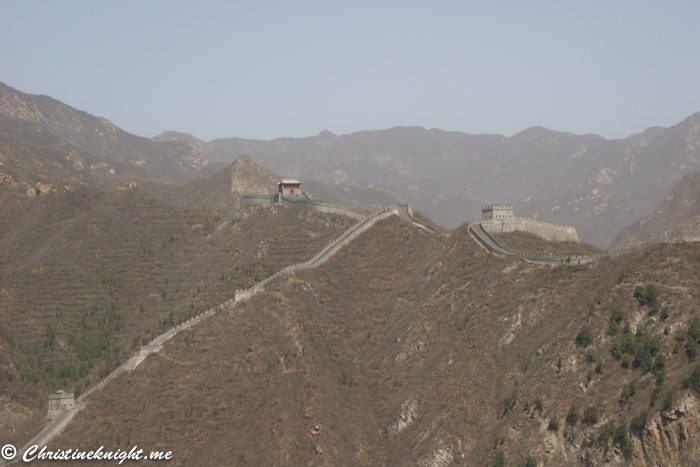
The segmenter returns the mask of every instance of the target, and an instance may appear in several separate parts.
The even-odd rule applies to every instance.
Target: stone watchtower
[[[487,221],[491,220],[508,219],[513,219],[514,215],[513,214],[513,206],[509,206],[494,204],[490,205],[482,208],[482,220]]]
[[[59,390],[54,394],[49,395],[49,405],[48,409],[47,418],[51,420],[55,419],[62,411],[69,408],[73,408],[75,406],[74,393],[67,393],[63,390]]]
[[[480,223],[481,227],[487,232],[491,234],[497,234],[518,231],[528,232],[536,236],[549,241],[570,242],[580,242],[574,224],[558,224],[542,221],[536,219],[520,217],[515,217],[513,206],[492,204],[482,208],[482,219]]]
[[[301,181],[294,179],[282,179],[280,183],[278,183],[278,192],[283,196],[289,198],[303,198],[304,196],[301,187]]]

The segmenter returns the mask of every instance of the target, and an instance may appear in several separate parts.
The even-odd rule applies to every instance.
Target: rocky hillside
[[[155,196],[170,203],[182,206],[205,206],[228,212],[234,212],[242,206],[243,196],[247,194],[272,194],[276,192],[280,177],[257,164],[249,156],[240,156],[232,163],[211,175],[196,178],[183,184],[168,184],[156,182],[144,184],[144,189]]]
[[[131,447],[173,451],[172,465],[392,465],[449,466],[520,465],[563,466],[605,465],[616,466],[694,465],[698,463],[698,367],[700,243],[659,245],[648,250],[586,264],[540,265],[488,255],[470,236],[465,225],[450,236],[430,236],[393,216],[375,225],[318,268],[280,278],[246,302],[176,336],[165,348],[100,392],[51,447]]]
[[[665,197],[653,213],[623,230],[609,248],[613,251],[618,251],[656,241],[684,237],[700,236],[700,172],[690,172],[678,183],[669,195]]]
[[[670,129],[655,127],[624,139],[608,140],[596,135],[577,135],[533,127],[511,137],[499,135],[475,135],[414,127],[402,127],[379,131],[367,131],[339,136],[327,131],[310,138],[281,138],[271,141],[247,140],[239,138],[219,139],[206,143],[191,135],[168,132],[158,136],[157,140],[183,140],[193,142],[204,155],[213,160],[229,161],[241,154],[248,154],[261,164],[280,174],[316,180],[332,186],[340,185],[370,188],[411,203],[446,226],[453,227],[466,220],[479,220],[481,206],[495,202],[514,203],[519,214],[556,222],[576,224],[581,239],[603,248],[610,244],[621,229],[651,213],[658,203],[687,172],[700,169],[699,112]]]
[[[88,155],[99,160],[88,165],[97,169],[105,168],[113,176],[126,175],[122,164],[132,167],[145,169],[152,179],[162,180],[183,181],[208,163],[190,142],[172,141],[157,143],[147,138],[139,137],[124,131],[105,118],[97,117],[69,106],[47,96],[25,94],[0,82],[0,132],[40,146],[69,147],[68,152],[75,151]]]
[[[284,207],[266,208],[248,206],[231,215],[208,208],[176,206],[154,198],[144,191],[127,185],[120,190],[106,191],[80,186],[0,204],[0,414],[0,443],[19,445],[29,440],[45,423],[48,393],[61,389],[79,391],[90,388],[131,354],[133,348],[186,318],[232,297],[235,289],[249,287],[282,268],[309,258],[354,222],[344,217]]]

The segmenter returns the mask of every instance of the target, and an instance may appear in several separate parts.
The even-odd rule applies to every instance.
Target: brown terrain
[[[511,466],[531,456],[543,465],[690,465],[699,461],[694,435],[698,431],[695,382],[682,383],[697,366],[697,325],[700,243],[663,244],[644,251],[582,265],[545,266],[486,254],[463,227],[448,236],[430,236],[392,216],[363,234],[321,266],[273,281],[262,293],[176,336],[165,348],[97,394],[50,447],[90,449],[102,445],[124,449],[134,444],[147,450],[172,450],[174,465],[452,465],[492,465],[501,451]],[[635,287],[653,285],[659,293],[653,305],[635,298]]]
[[[82,390],[89,387],[130,356],[132,347],[146,342],[170,326],[231,297],[235,289],[248,287],[285,266],[308,259],[354,222],[347,218],[284,207],[267,208],[249,207],[230,220],[208,209],[178,208],[156,200],[137,190],[97,193],[84,188],[73,192],[42,195],[19,208],[10,209],[3,217],[0,251],[2,311],[0,325],[4,339],[0,339],[0,385],[5,403],[9,397],[19,406],[3,416],[0,436],[6,437],[9,417],[19,411],[24,416],[45,415],[47,393],[61,388]],[[23,424],[19,418],[16,422],[18,433],[23,433]]]

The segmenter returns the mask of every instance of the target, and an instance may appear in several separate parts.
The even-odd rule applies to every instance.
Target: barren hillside
[[[700,318],[697,322],[700,244],[665,244],[645,251],[583,265],[547,266],[489,256],[470,236],[465,225],[450,236],[430,236],[392,216],[370,229],[321,266],[276,280],[255,297],[175,337],[164,349],[96,395],[52,446],[89,448],[102,445],[174,451],[173,465],[396,465],[444,466],[456,463],[475,466],[494,465],[501,455],[509,466],[523,464],[530,455],[542,465],[691,465],[697,462],[697,376],[687,379],[696,367]]]
[[[19,203],[2,206],[0,228],[0,395],[0,441],[27,441],[45,422],[47,394],[61,388],[78,392],[90,387],[129,356],[134,346],[142,344],[169,327],[233,296],[235,289],[250,286],[286,266],[308,259],[352,224],[349,218],[286,207],[265,208],[247,206],[228,219],[212,209],[177,207],[155,199],[138,189],[104,192],[84,188],[39,195]],[[13,418],[18,433],[11,439]]]

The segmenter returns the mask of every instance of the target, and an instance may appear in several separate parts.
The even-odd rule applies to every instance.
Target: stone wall
[[[239,289],[235,290],[234,304],[249,298],[256,293],[262,290],[267,283],[280,276],[297,270],[315,267],[321,264],[337,251],[353,239],[358,235],[366,230],[379,220],[395,214],[399,214],[399,208],[395,206],[391,206],[375,212],[365,217],[359,222],[348,229],[348,230],[325,247],[312,258],[304,262],[287,267],[283,269],[248,289]]]
[[[330,213],[341,215],[357,220],[364,219],[370,212],[360,208],[356,208],[349,206],[341,206],[332,204],[316,199],[311,199],[306,196],[297,198],[293,198],[282,195],[280,198],[281,203],[304,207],[304,208],[321,212]]]
[[[482,228],[487,232],[491,234],[506,233],[517,231],[522,231],[530,233],[536,236],[549,241],[566,242],[566,241],[579,243],[579,239],[574,224],[559,224],[527,218],[516,217],[511,219],[497,220],[483,220],[481,223]]]
[[[276,203],[278,194],[271,195],[267,195],[261,194],[259,195],[253,194],[251,195],[243,195],[242,197],[243,203],[248,204],[259,204],[265,206],[272,206]]]

